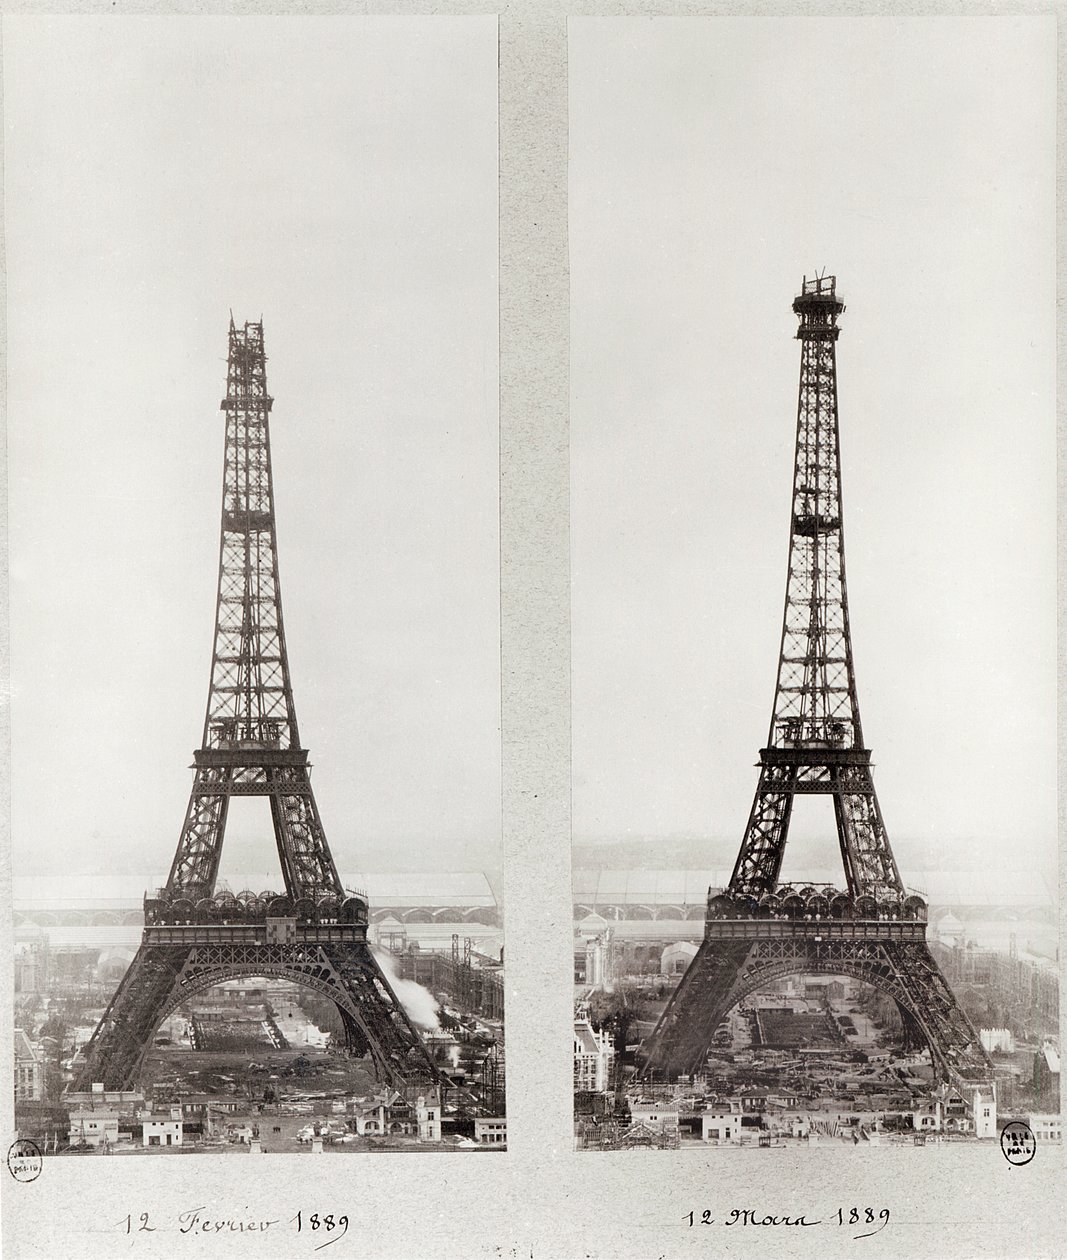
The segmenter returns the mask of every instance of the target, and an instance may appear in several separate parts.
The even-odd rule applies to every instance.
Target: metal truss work
[[[213,656],[202,745],[194,754],[194,783],[167,885],[145,901],[145,930],[142,944],[85,1052],[75,1088],[83,1090],[100,1081],[109,1089],[127,1089],[135,1082],[155,1029],[175,1005],[201,988],[244,975],[272,975],[317,989],[334,1000],[343,1020],[350,1050],[371,1056],[378,1076],[395,1084],[410,1080],[439,1081],[439,1072],[375,960],[366,941],[368,910],[365,896],[344,890],[333,861],[311,787],[307,750],[301,747],[292,693],[280,595],[269,432],[272,401],[267,391],[262,323],[235,326],[231,316],[226,397],[221,402],[226,424],[219,573]],[[267,796],[285,893],[215,894],[230,798],[250,795]]]
[[[800,973],[846,975],[873,986],[895,1000],[914,1041],[916,1030],[930,1048],[936,1074],[963,1090],[990,1084],[991,1069],[980,1042],[940,972],[924,940],[864,939],[820,939],[817,928],[810,927],[806,933],[745,941],[705,939],[673,996],[658,1026],[644,1068],[645,1075],[691,1073],[703,1069],[707,1049],[726,1014],[751,993],[784,976]]]
[[[176,946],[143,942],[88,1046],[85,1065],[75,1088],[88,1090],[102,1068],[108,1088],[124,1088],[138,1080],[154,1031],[169,1014],[196,994],[230,979],[255,976],[273,977],[302,985],[334,1001],[345,1026],[347,1048],[354,1054],[371,1056],[378,1079],[400,1086],[415,1080],[434,1080],[419,1037],[363,939],[317,944],[216,939],[205,945]]]
[[[220,405],[226,416],[226,430],[219,573],[213,656],[202,746],[195,754],[195,781],[167,886],[171,896],[198,899],[212,894],[217,876],[230,796],[268,796],[286,891],[291,896],[343,895],[311,788],[306,750],[301,747],[290,678],[280,594],[268,419],[274,402],[267,393],[263,328],[256,322],[237,329],[231,318],[226,396]]]
[[[747,993],[786,973],[816,971],[849,975],[878,987],[897,1000],[909,1039],[921,1036],[929,1044],[936,1072],[961,1088],[992,1087],[992,1067],[977,1036],[936,965],[925,939],[926,902],[903,887],[877,800],[859,714],[849,623],[844,552],[836,367],[837,320],[845,308],[836,293],[836,277],[806,278],[792,306],[799,319],[801,357],[788,570],[779,663],[767,746],[760,751],[760,777],[729,886],[709,891],[704,941],[644,1049],[643,1074],[692,1072],[701,1067],[720,1021]],[[831,796],[846,888],[779,886],[793,803],[799,793]]]
[[[837,297],[835,277],[806,280],[792,307],[800,320],[797,336],[802,345],[788,571],[778,672],[767,747],[761,751],[761,773],[747,827],[730,883],[732,894],[759,897],[775,889],[780,873],[794,796],[798,793],[832,795],[847,888],[851,895],[903,895],[903,888],[882,820],[870,772],[870,753],[864,746],[853,665],[845,572],[836,371],[837,321],[845,306]]]

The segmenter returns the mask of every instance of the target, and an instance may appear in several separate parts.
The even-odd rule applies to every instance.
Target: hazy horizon
[[[574,836],[682,833],[729,837],[733,864],[749,814],[771,715],[785,590],[800,354],[791,304],[804,278],[825,267],[845,305],[837,348],[843,509],[850,620],[859,703],[881,809],[899,867],[980,840],[975,860],[992,868],[1056,862],[1055,23],[1027,18],[802,18],[573,18],[570,24],[570,136],[573,778]],[[829,800],[798,797],[788,843],[836,835]]]
[[[414,863],[440,850],[469,867],[500,860],[497,226],[497,53],[495,17],[129,17],[4,15],[4,55],[12,678],[11,808],[15,870],[46,860],[73,871],[94,847],[98,863],[168,872],[185,814],[207,697],[217,585],[228,321],[264,320],[281,592],[295,705],[327,839],[338,867],[359,867],[365,836]],[[221,873],[253,858],[256,871],[277,863],[267,800],[232,800]]]

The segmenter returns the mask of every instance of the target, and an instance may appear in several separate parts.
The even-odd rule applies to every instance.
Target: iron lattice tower
[[[166,886],[145,900],[145,928],[141,946],[88,1045],[74,1088],[87,1091],[95,1081],[110,1089],[132,1089],[155,1031],[167,1014],[196,993],[233,977],[264,975],[294,981],[331,998],[339,1009],[350,1051],[371,1056],[377,1077],[396,1085],[439,1082],[437,1069],[378,965],[367,943],[368,905],[364,895],[344,890],[331,855],[311,787],[307,749],[301,747],[291,686],[280,595],[269,429],[272,400],[267,391],[262,323],[235,327],[231,316],[226,396],[221,403],[226,425],[219,574],[213,656],[202,745],[194,754],[194,779],[189,804]],[[235,796],[267,796],[284,884],[284,893],[215,892],[230,799]]]
[[[835,276],[805,280],[792,308],[798,317],[801,356],[788,572],[777,681],[767,746],[760,751],[760,773],[752,808],[728,888],[709,890],[704,940],[644,1049],[643,1077],[700,1071],[720,1022],[743,997],[781,976],[799,972],[844,973],[871,984],[896,999],[910,1042],[927,1042],[938,1077],[973,1096],[992,1097],[993,1069],[971,1024],[957,1002],[926,944],[926,906],[922,897],[903,888],[873,786],[870,752],[863,739],[854,673],[845,576],[836,368],[837,319],[845,308],[836,293]],[[846,887],[779,885],[793,802],[798,794],[831,796]]]

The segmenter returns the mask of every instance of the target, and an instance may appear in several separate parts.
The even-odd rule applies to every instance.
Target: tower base
[[[936,1076],[969,1097],[977,1090],[993,1092],[993,1070],[984,1050],[943,976],[924,939],[902,939],[901,925],[871,923],[864,934],[831,935],[823,924],[791,924],[787,934],[760,933],[757,920],[708,922],[709,936],[702,943],[643,1051],[642,1080],[694,1073],[703,1070],[716,1030],[729,1011],[749,994],[786,975],[801,973],[840,974],[866,983],[896,1000],[907,1027],[911,1024],[929,1046]]]
[[[343,1022],[349,1051],[371,1056],[377,1079],[395,1086],[439,1082],[440,1075],[370,950],[363,925],[302,925],[290,920],[258,923],[146,927],[142,943],[85,1052],[85,1059],[71,1088],[84,1092],[100,1082],[108,1090],[129,1090],[138,1082],[146,1053],[161,1022],[178,1006],[200,992],[228,980],[253,976],[273,977],[310,988],[335,1002]]]

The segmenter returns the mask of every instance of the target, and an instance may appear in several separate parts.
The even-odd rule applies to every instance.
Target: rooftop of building
[[[36,1060],[40,1058],[37,1048],[23,1029],[15,1027],[14,1034],[15,1044],[14,1048],[16,1061],[29,1059]]]
[[[584,1053],[592,1055],[598,1055],[603,1051],[595,1036],[591,1026],[587,1020],[575,1020],[575,1037]]]

